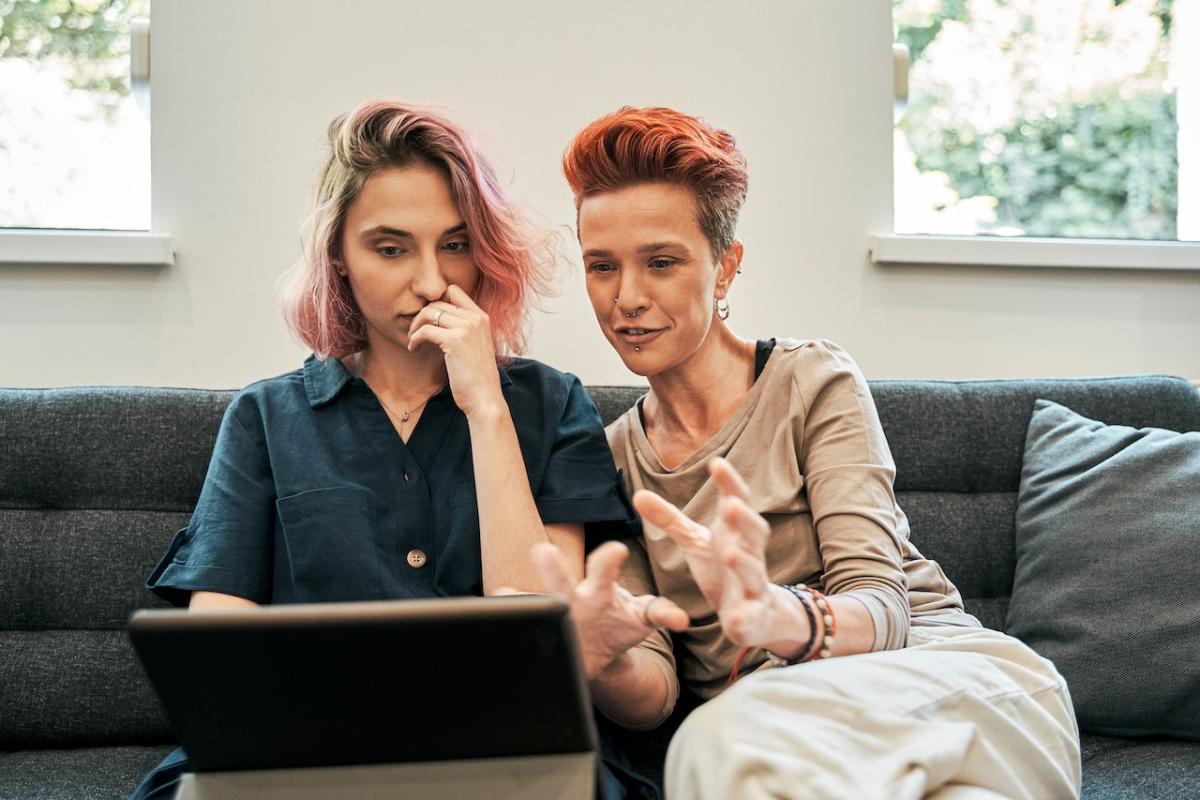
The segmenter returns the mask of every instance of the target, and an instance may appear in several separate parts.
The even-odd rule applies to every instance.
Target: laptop
[[[131,616],[130,639],[195,770],[182,784],[179,797],[256,797],[359,796],[382,796],[501,797],[508,781],[513,797],[548,796],[591,796],[597,741],[586,680],[566,603],[547,595],[268,606],[232,611],[142,610]]]

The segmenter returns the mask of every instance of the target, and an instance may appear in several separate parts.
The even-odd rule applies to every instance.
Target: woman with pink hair
[[[292,330],[314,353],[300,369],[249,385],[235,397],[224,416],[205,483],[189,526],[179,532],[146,585],[170,603],[195,609],[235,608],[259,604],[390,599],[541,591],[545,588],[528,556],[535,543],[552,545],[575,574],[583,574],[584,524],[597,536],[632,514],[606,444],[598,412],[576,377],[514,355],[523,347],[526,310],[533,296],[545,288],[554,256],[546,238],[525,222],[465,132],[437,111],[399,101],[375,99],[333,120],[304,257],[285,286],[285,316]],[[135,797],[169,797],[187,763],[179,749],[146,778]]]

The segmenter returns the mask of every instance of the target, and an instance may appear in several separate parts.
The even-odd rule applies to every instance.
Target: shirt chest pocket
[[[377,541],[379,515],[370,492],[356,487],[332,487],[312,490],[278,499],[276,503],[287,563],[290,568],[294,602],[323,602],[380,599],[384,597],[381,576],[382,566]]]

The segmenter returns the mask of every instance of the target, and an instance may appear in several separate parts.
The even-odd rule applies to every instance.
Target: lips
[[[614,330],[619,340],[627,344],[640,346],[652,341],[662,334],[666,329],[662,328],[658,329],[642,327],[623,327]]]

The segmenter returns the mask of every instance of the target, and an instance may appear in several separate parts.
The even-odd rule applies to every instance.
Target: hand
[[[469,419],[474,413],[504,406],[489,318],[459,286],[450,285],[442,299],[428,303],[414,318],[409,330],[408,349],[413,351],[427,345],[439,347],[445,359],[448,379],[456,404]]]
[[[657,495],[639,492],[634,501],[643,518],[657,525],[681,547],[694,578],[718,615],[725,635],[736,644],[749,647],[765,647],[777,652],[797,640],[807,640],[807,631],[802,629],[795,598],[780,587],[772,586],[767,569],[765,551],[771,529],[765,519],[748,505],[749,486],[725,459],[715,458],[709,464],[709,470],[720,496],[717,516],[710,530],[689,519],[680,511]]]
[[[685,630],[689,623],[688,614],[666,597],[650,595],[635,596],[618,583],[620,568],[628,556],[628,548],[619,542],[605,542],[587,557],[584,581],[576,583],[564,557],[557,547],[548,543],[537,544],[532,551],[533,559],[545,584],[568,601],[576,628],[587,677],[593,679],[625,652],[642,641],[659,625],[675,631]]]

